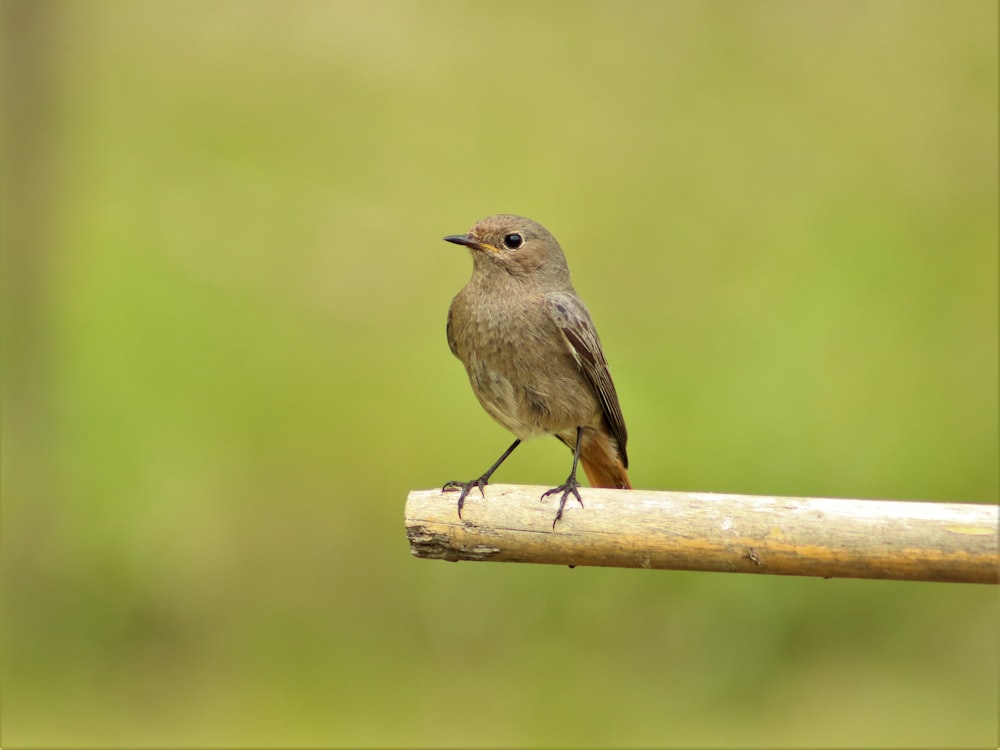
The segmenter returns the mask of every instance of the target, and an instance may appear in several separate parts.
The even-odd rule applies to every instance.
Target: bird
[[[478,488],[482,496],[491,476],[523,441],[541,435],[553,435],[573,452],[572,468],[566,481],[541,496],[558,495],[559,504],[552,528],[561,520],[569,497],[574,497],[583,508],[576,473],[580,463],[592,487],[633,489],[627,473],[627,429],[602,346],[588,309],[574,290],[565,256],[556,238],[537,221],[513,214],[496,214],[478,221],[467,234],[445,236],[443,240],[468,248],[473,260],[472,276],[450,303],[446,329],[450,351],[463,363],[474,393],[484,410],[517,438],[481,476],[468,481],[448,481],[441,492],[460,491],[457,502],[459,518],[471,489]]]

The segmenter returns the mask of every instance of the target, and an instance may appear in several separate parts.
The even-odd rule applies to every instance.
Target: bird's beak
[[[485,250],[497,252],[496,248],[480,241],[471,234],[466,235],[457,235],[447,236],[443,238],[446,241],[468,247],[472,249],[481,250]]]

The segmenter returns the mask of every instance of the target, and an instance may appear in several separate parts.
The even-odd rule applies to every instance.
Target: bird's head
[[[562,250],[555,238],[540,224],[525,217],[508,214],[498,214],[483,219],[476,223],[468,234],[447,236],[446,241],[468,247],[472,252],[475,273],[493,274],[504,273],[523,279],[533,278],[569,284],[569,272]]]

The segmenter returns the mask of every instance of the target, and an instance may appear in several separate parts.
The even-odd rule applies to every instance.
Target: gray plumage
[[[556,239],[540,224],[524,217],[502,214],[480,220],[468,235],[445,237],[448,241],[469,247],[474,262],[472,277],[452,301],[448,314],[447,335],[451,352],[463,362],[478,401],[491,416],[520,440],[551,433],[574,450],[580,428],[580,459],[594,486],[629,488],[626,447],[627,431],[597,331],[586,307],[573,288],[565,257]],[[474,483],[448,483],[466,488],[468,484],[482,485],[499,463]]]

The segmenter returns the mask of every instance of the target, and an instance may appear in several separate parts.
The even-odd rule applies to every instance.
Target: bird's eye
[[[518,249],[523,243],[523,238],[521,234],[517,233],[510,233],[503,236],[503,241],[506,248],[513,250]]]

